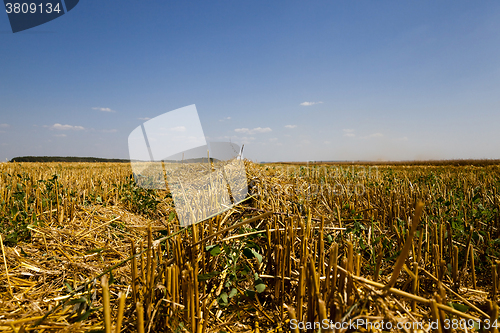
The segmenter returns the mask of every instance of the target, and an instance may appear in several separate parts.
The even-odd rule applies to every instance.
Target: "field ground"
[[[306,332],[298,323],[321,323],[326,319],[338,324],[360,319],[373,323],[371,327],[346,328],[337,331],[388,331],[413,332],[409,325],[424,322],[421,332],[434,330],[433,323],[440,322],[439,332],[496,331],[487,324],[499,316],[500,266],[500,165],[496,163],[477,163],[473,165],[328,165],[260,164],[245,162],[251,198],[217,216],[187,228],[181,228],[176,217],[172,198],[168,191],[142,189],[135,186],[128,163],[0,163],[0,233],[2,237],[0,264],[0,332],[116,332],[206,332]]]

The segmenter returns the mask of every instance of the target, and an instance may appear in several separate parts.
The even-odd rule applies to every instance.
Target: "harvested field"
[[[298,165],[282,164],[262,165],[245,161],[251,197],[226,212],[190,227],[180,228],[171,196],[167,190],[145,190],[135,186],[129,165],[124,163],[0,163],[0,231],[1,235],[0,280],[0,331],[11,332],[281,332],[318,332],[319,327],[307,327],[306,323],[337,323],[336,332],[370,331],[423,332],[435,331],[444,332],[497,331],[491,325],[499,315],[500,267],[500,165],[487,163],[477,165]],[[357,320],[372,324],[356,328],[339,325]]]

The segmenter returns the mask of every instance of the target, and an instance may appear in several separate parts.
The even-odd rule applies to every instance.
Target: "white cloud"
[[[146,121],[151,119],[152,118],[145,117],[143,118],[137,118],[140,120]]]
[[[307,102],[308,101],[299,104],[302,106],[311,106],[316,104],[320,104],[324,103],[322,101],[316,102]]]
[[[367,136],[360,137],[361,139],[378,138],[384,137],[384,135],[382,133],[378,132],[377,133],[373,133]]]
[[[235,129],[235,132],[240,133],[254,134],[257,133],[264,133],[271,132],[272,130],[272,129],[268,127],[264,128],[258,127],[256,128],[251,129],[245,128],[241,128]]]
[[[274,142],[278,140],[278,138],[270,138],[269,140],[270,142]]]
[[[55,130],[84,130],[85,128],[81,126],[64,125],[57,123],[50,127],[50,129]]]
[[[117,112],[109,108],[98,107],[94,107],[91,109],[100,111],[105,112]]]
[[[119,131],[116,129],[105,129],[101,131],[104,133],[115,133]]]
[[[323,144],[327,145],[331,144],[331,141],[324,141]]]
[[[58,134],[54,135],[54,137],[65,137],[68,135],[64,134]]]
[[[344,136],[349,137],[355,137],[355,134],[353,129],[343,129],[344,135]]]
[[[398,138],[398,140],[403,141],[408,141],[408,137],[405,136],[405,137]]]
[[[6,128],[11,127],[9,126],[11,125],[7,124],[3,123],[5,124],[0,124],[0,128]]]
[[[225,117],[219,120],[221,122],[228,120],[231,120],[231,117]]]
[[[179,126],[175,127],[169,129],[172,131],[177,132],[184,132],[186,131],[186,127],[184,126]]]
[[[298,126],[296,125],[285,125],[285,128],[292,129],[296,128]]]

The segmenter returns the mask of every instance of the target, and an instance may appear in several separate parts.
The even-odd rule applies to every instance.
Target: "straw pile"
[[[139,242],[145,238],[144,228],[125,228],[122,226],[144,226],[148,223],[142,218],[117,207],[106,208],[99,206],[90,206],[76,212],[71,222],[60,226],[56,224],[43,227],[31,227],[31,242],[26,244],[20,243],[16,246],[3,248],[9,278],[2,271],[2,298],[0,305],[1,329],[8,330],[21,326],[25,323],[33,323],[63,300],[72,291],[86,281],[90,280],[110,266],[126,258],[130,249],[129,239]],[[65,328],[68,332],[85,331],[100,327],[89,321],[70,324],[70,318],[77,306],[71,306],[56,312],[45,321],[38,328],[61,330]],[[115,282],[112,292],[127,291],[127,282],[130,271],[125,265],[113,271]],[[100,301],[101,295],[93,294],[90,298],[95,302]],[[82,296],[81,292],[74,295],[75,297]]]

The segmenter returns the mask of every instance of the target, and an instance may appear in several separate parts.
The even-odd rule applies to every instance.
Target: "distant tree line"
[[[74,157],[52,156],[25,156],[21,157],[16,157],[10,160],[10,162],[102,162],[123,163],[127,163],[131,161],[128,159],[111,159],[107,158],[85,157]]]

